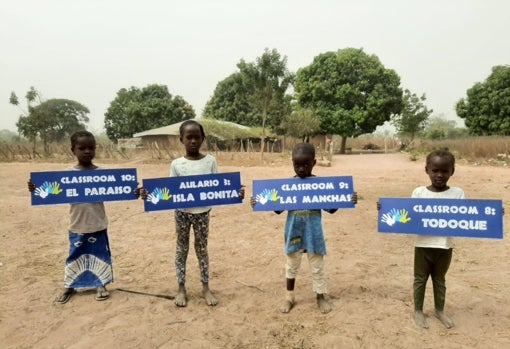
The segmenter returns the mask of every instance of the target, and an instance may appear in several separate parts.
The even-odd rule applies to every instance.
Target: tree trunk
[[[44,139],[43,141],[44,147],[44,151],[47,156],[50,155],[49,146],[47,139]]]
[[[261,147],[260,151],[261,155],[261,160],[263,160],[263,156],[265,145],[265,126],[267,114],[267,108],[265,104],[262,111],[262,128]]]
[[[340,154],[345,154],[346,149],[346,145],[347,137],[345,136],[341,136],[341,141]]]
[[[36,138],[34,135],[32,146],[32,154],[35,159],[37,153],[36,150]]]

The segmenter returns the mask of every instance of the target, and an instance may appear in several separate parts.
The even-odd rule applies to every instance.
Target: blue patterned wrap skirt
[[[113,281],[113,273],[111,255],[108,238],[107,229],[93,233],[81,234],[69,231],[69,238],[70,246],[69,255],[66,261],[64,287],[69,288],[89,288],[105,286]]]

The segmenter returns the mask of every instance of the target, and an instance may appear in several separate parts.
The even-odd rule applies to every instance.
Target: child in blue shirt
[[[281,312],[288,313],[293,307],[295,303],[294,286],[295,288],[295,280],[298,274],[303,252],[307,254],[313,281],[313,289],[316,294],[317,305],[322,313],[327,313],[331,311],[331,307],[329,303],[325,298],[327,291],[327,287],[324,272],[324,255],[326,255],[326,249],[321,216],[321,210],[313,209],[315,210],[289,210],[284,231],[285,239],[286,269],[286,297],[283,305],[280,309]],[[300,143],[295,146],[292,153],[292,160],[295,173],[297,177],[304,178],[313,176],[312,170],[316,163],[314,146],[308,143]],[[357,203],[357,195],[355,192],[351,199],[353,203]],[[324,210],[329,213],[335,213],[337,209]],[[255,198],[251,198],[251,204],[253,207],[256,203]],[[283,211],[275,211],[279,214]]]

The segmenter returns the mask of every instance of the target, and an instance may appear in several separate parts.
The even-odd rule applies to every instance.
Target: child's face
[[[303,178],[311,176],[313,168],[316,162],[313,156],[305,153],[300,153],[293,155],[292,160],[295,173],[298,177]]]
[[[188,155],[194,155],[199,153],[202,144],[204,140],[200,127],[196,125],[191,124],[184,127],[182,135],[179,139],[184,146]]]
[[[430,160],[425,169],[431,181],[431,187],[438,191],[442,191],[447,189],[447,183],[449,179],[454,173],[454,167],[449,158],[447,157],[434,156]]]
[[[77,158],[80,164],[86,165],[91,164],[94,157],[95,157],[96,141],[92,138],[87,136],[83,136],[78,138],[75,144],[72,148],[73,153]]]

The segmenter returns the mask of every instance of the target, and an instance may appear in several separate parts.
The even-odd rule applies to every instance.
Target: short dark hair
[[[427,155],[426,160],[427,167],[430,163],[433,157],[436,157],[447,158],[450,162],[453,168],[455,165],[455,158],[454,156],[449,150],[445,149],[440,149],[433,151]]]
[[[203,138],[207,137],[205,135],[205,133],[203,127],[201,124],[194,120],[187,120],[182,123],[181,124],[179,128],[180,137],[182,137],[184,132],[184,128],[187,126],[191,125],[195,125],[199,127]]]
[[[299,143],[294,146],[292,153],[292,157],[293,157],[299,154],[305,154],[315,158],[315,149],[313,145],[309,143]]]
[[[94,140],[95,143],[95,138],[93,134],[91,132],[84,130],[79,130],[81,131],[77,131],[71,135],[70,139],[71,143],[71,147],[73,150],[75,146],[78,139],[78,138],[83,137],[88,137]]]

